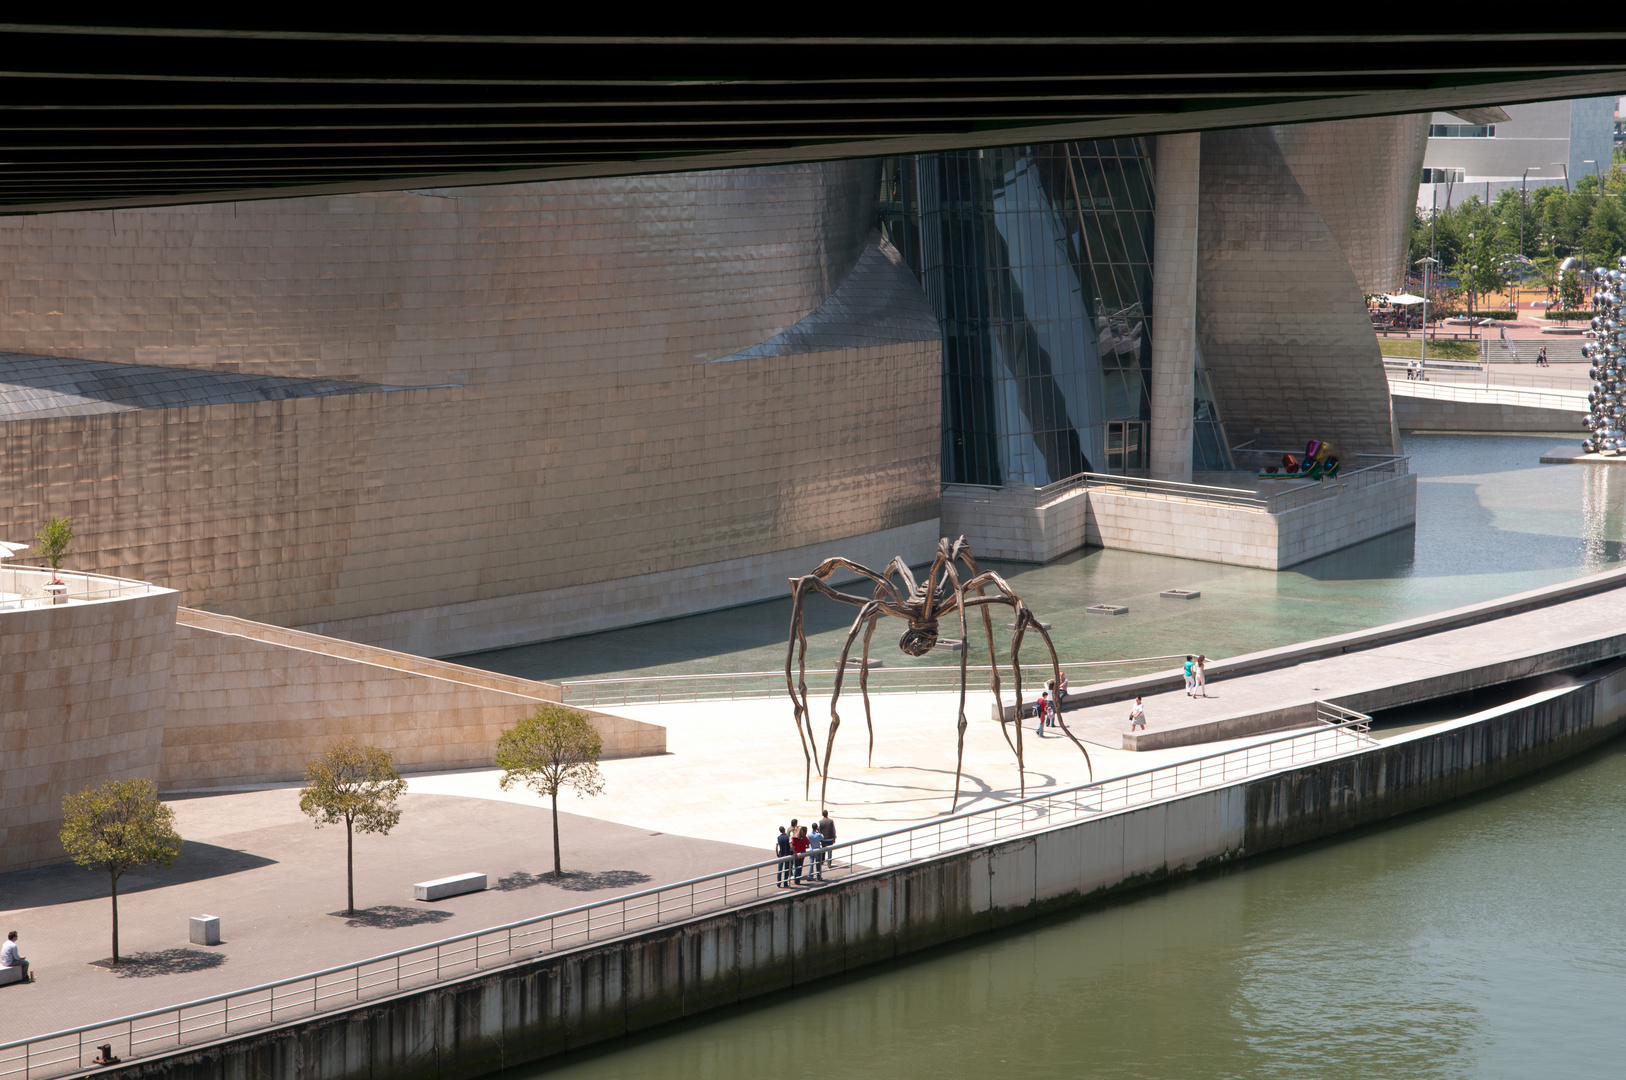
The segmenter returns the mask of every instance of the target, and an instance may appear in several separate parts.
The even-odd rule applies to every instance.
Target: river
[[[1619,1077],[1626,1069],[1626,940],[1626,742],[1617,742],[1570,764],[1462,803],[1096,906],[657,1031],[520,1072],[564,1080],[747,1080],[808,1077],[951,1078],[1344,1078]]]

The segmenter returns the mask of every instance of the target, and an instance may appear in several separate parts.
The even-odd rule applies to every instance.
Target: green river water
[[[1626,1064],[1626,740],[1507,788],[1383,826],[1216,872],[704,1017],[522,1071],[524,1077],[742,1080],[762,1077],[1243,1078],[1623,1077]],[[1055,628],[1065,661],[1200,650],[1219,657],[1441,610],[1621,565],[1626,469],[1539,465],[1552,436],[1410,436],[1406,442],[1419,478],[1418,526],[1279,574],[1099,550],[1043,567],[1006,566],[1014,585]],[[542,678],[769,669],[782,662],[787,604],[776,602],[465,659],[481,666]],[[845,616],[818,615],[809,662],[835,653]],[[1104,601],[1130,604],[1129,617],[1083,617],[1083,605]],[[1201,601],[1158,601],[1161,588],[1201,587]]]

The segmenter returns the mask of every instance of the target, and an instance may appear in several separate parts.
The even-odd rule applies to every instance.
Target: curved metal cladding
[[[620,179],[0,219],[0,349],[77,360],[351,382],[340,392],[174,408],[156,400],[130,410],[0,422],[0,474],[13,490],[15,523],[72,512],[85,565],[179,587],[184,603],[426,651],[453,652],[470,626],[489,630],[471,649],[581,629],[539,599],[519,625],[492,628],[481,604],[514,595],[561,595],[608,626],[676,612],[665,589],[612,584],[725,564],[780,591],[784,576],[757,561],[776,552],[933,521],[937,517],[939,335],[915,322],[867,333],[887,313],[858,303],[843,345],[717,363],[794,328],[839,291],[869,246],[879,180],[876,162],[833,163]],[[382,618],[404,611],[439,629],[427,638]]]
[[[1231,441],[1269,448],[1298,448],[1311,438],[1332,441],[1343,453],[1392,453],[1398,447],[1382,360],[1364,305],[1362,288],[1331,228],[1300,186],[1269,128],[1206,133],[1202,136],[1197,331],[1210,383]]]
[[[1271,129],[1289,169],[1343,250],[1363,294],[1395,291],[1404,281],[1406,257],[1428,135],[1429,113],[1275,127]]]

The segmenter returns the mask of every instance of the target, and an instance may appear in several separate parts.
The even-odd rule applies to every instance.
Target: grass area
[[[1479,347],[1477,342],[1469,340],[1430,340],[1428,344],[1429,358],[1469,361],[1477,361],[1479,357]],[[1400,358],[1419,358],[1422,343],[1420,339],[1380,338],[1378,339],[1382,355]]]

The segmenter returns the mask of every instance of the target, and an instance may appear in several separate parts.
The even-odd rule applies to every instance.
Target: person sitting
[[[30,981],[29,966],[28,960],[20,955],[18,943],[19,933],[14,930],[9,933],[4,945],[0,945],[0,968],[21,968],[21,981],[25,982]]]

